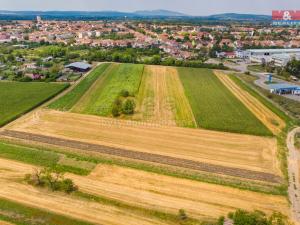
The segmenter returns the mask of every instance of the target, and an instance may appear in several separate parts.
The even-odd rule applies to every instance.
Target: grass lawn
[[[246,106],[235,97],[209,69],[181,68],[177,68],[185,90],[186,95],[189,100],[198,126],[207,129],[224,131],[257,135],[271,135],[270,131],[248,110]]]
[[[103,80],[101,79],[98,84],[91,87],[87,94],[88,97],[86,98],[80,103],[81,105],[80,109],[75,109],[75,111],[87,114],[98,115],[103,116],[107,116],[111,115],[111,110],[114,102],[119,95],[122,90],[127,90],[133,97],[138,93],[140,85],[142,78],[144,67],[143,65],[125,64],[113,64],[109,69],[108,73]]]
[[[110,64],[108,63],[104,63],[106,64],[102,64],[95,69],[83,80],[72,90],[68,93],[54,102],[49,105],[49,108],[63,111],[67,111],[71,109],[78,101],[91,86],[103,73],[109,66]]]
[[[248,65],[247,68],[249,71],[256,72],[266,72],[265,68],[263,67],[261,66],[263,65]]]
[[[91,223],[81,221],[54,213],[40,209],[35,208],[8,200],[0,198],[0,224],[1,220],[13,223],[19,225],[34,225],[38,224],[53,225],[90,225]]]
[[[19,116],[27,112],[48,100],[63,90],[69,85],[65,84],[45,83],[37,82],[30,82],[26,83],[22,82],[0,82],[0,127],[11,121],[15,119]]]

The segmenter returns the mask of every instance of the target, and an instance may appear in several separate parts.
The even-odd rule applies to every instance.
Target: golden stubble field
[[[38,208],[67,216],[96,224],[108,224],[112,225],[119,224],[132,224],[137,225],[144,224],[148,225],[157,224],[166,224],[158,219],[138,214],[134,214],[122,208],[86,200],[60,193],[47,191],[46,189],[36,188],[21,182],[26,173],[31,173],[35,170],[34,166],[13,161],[10,160],[0,159],[0,197],[33,207]],[[84,181],[88,183],[88,180]]]
[[[235,134],[197,129],[163,126],[158,125],[132,121],[98,117],[94,116],[48,110],[45,109],[26,116],[7,127],[7,129],[24,132],[79,141],[130,150],[151,153],[212,164],[235,168],[245,169],[253,171],[263,172],[280,175],[280,171],[278,165],[276,157],[276,139],[256,136]]]
[[[272,133],[276,135],[280,133],[285,127],[285,122],[279,117],[269,109],[265,106],[257,99],[251,95],[251,94],[244,90],[240,87],[224,73],[220,71],[214,71],[216,75],[231,92],[255,115]]]
[[[176,214],[181,207],[192,217],[200,219],[209,219],[224,215],[239,208],[250,210],[256,209],[265,211],[268,214],[274,211],[279,211],[288,216],[288,202],[284,196],[276,196],[241,190],[233,188],[199,182],[150,173],[132,169],[109,165],[99,165],[90,175],[85,177],[72,174],[66,174],[66,176],[72,179],[82,192],[105,197],[143,208],[153,209]],[[40,208],[97,224],[163,224],[162,221],[142,215],[133,213],[127,209],[88,201],[63,194],[50,192],[44,189],[35,188],[20,182],[24,174],[32,172],[34,168],[33,166],[5,159],[0,159],[0,197],[6,198],[20,203]]]

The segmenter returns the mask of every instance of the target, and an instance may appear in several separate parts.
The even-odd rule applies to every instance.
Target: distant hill
[[[90,20],[113,19],[122,19],[126,17],[130,19],[145,19],[150,18],[169,19],[191,19],[199,21],[209,20],[210,21],[267,21],[271,20],[271,16],[264,15],[244,14],[231,13],[219,14],[208,16],[192,16],[178,12],[171,11],[165,10],[157,10],[129,12],[107,11],[96,11],[92,12],[86,11],[10,11],[0,10],[0,20],[32,20],[39,16],[46,20]]]
[[[189,15],[178,12],[171,11],[165,10],[153,10],[147,11],[149,10],[146,10],[142,11],[137,11],[133,13],[140,16],[150,16],[150,17],[154,16],[171,17],[184,17]]]
[[[251,21],[256,20],[271,20],[271,16],[265,15],[247,14],[228,13],[223,13],[225,14],[219,14],[208,16],[209,19],[222,20],[244,20],[242,21],[249,20]]]

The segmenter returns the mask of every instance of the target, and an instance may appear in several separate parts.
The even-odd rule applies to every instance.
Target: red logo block
[[[276,10],[272,11],[272,20],[289,21],[295,21],[299,20],[300,22],[300,10],[294,11],[296,10]]]

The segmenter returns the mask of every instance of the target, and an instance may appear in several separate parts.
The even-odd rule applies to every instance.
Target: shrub
[[[132,99],[128,99],[123,103],[122,112],[127,115],[133,114],[136,106],[135,101]]]
[[[125,98],[129,97],[130,95],[129,91],[127,90],[122,90],[120,94],[120,96],[124,97]]]
[[[121,115],[120,114],[119,107],[115,105],[112,107],[112,113],[113,117],[117,117]]]
[[[219,217],[217,224],[218,225],[223,225],[225,221],[225,217],[224,216],[220,216],[222,217]]]
[[[78,190],[78,188],[71,179],[65,179],[63,173],[61,173],[58,169],[54,168],[46,168],[41,170],[37,170],[32,174],[26,174],[25,177],[25,181],[29,184],[34,186],[43,187],[47,187],[52,191],[62,191],[69,194],[73,192]]]
[[[180,209],[178,213],[178,216],[180,220],[186,220],[188,217],[184,209]]]

